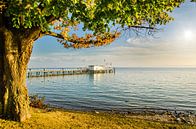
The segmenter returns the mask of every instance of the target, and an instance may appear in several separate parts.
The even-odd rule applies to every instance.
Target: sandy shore
[[[93,113],[98,114],[100,113],[105,114],[111,114],[120,115],[126,117],[137,118],[152,121],[168,123],[186,124],[191,125],[196,125],[196,113],[193,111],[174,110],[163,109],[153,108],[155,109],[147,108],[139,108],[141,109],[136,108],[128,111],[110,110],[104,111],[106,110],[80,110],[79,112]],[[48,106],[47,110],[51,110],[68,111],[72,112],[74,111],[78,112],[78,110],[72,110],[61,108],[56,107]]]
[[[191,117],[192,123],[187,123],[183,120],[179,120],[171,114],[143,114],[125,113],[103,112],[97,111],[91,112],[75,111],[71,110],[53,109],[40,109],[32,108],[31,111],[32,117],[24,122],[21,123],[2,119],[0,119],[0,128],[7,129],[26,129],[30,128],[37,129],[78,129],[113,129],[133,129],[131,128],[138,129],[148,128],[163,129],[161,128],[168,129],[190,129],[196,129],[195,120],[196,122],[195,116],[188,116]],[[184,119],[188,120],[189,119],[183,118]]]

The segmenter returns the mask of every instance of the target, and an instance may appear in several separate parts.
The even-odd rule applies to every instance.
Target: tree
[[[26,85],[26,73],[27,65],[30,59],[34,41],[45,35],[56,37],[60,43],[64,45],[65,48],[85,48],[106,45],[115,40],[120,34],[119,28],[138,29],[154,29],[158,25],[165,24],[173,19],[169,14],[174,8],[179,6],[185,0],[1,0],[0,3],[0,83],[0,113],[6,117],[18,121],[22,121],[29,117],[30,117],[29,110],[29,100]],[[83,30],[90,33],[79,37],[72,30],[73,27],[77,32],[77,25],[83,25]],[[110,29],[114,26],[114,29]]]

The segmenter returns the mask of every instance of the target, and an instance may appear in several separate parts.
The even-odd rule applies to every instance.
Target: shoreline
[[[135,115],[131,114],[123,114],[108,112],[102,112],[94,111],[94,112],[67,110],[60,108],[49,108],[43,109],[35,108],[31,108],[31,118],[23,122],[18,122],[7,120],[1,119],[0,117],[0,128],[8,129],[12,128],[17,129],[38,129],[36,128],[43,129],[66,129],[70,128],[75,129],[86,129],[90,128],[97,129],[118,129],[116,128],[123,129],[141,129],[146,128],[157,129],[161,128],[168,129],[196,129],[196,125],[194,124],[190,124],[177,121],[173,119],[170,115],[166,114],[159,115],[155,114],[156,115],[144,114],[139,114]],[[196,121],[195,116],[194,119]]]
[[[71,108],[73,109],[58,106],[56,105],[52,105],[46,102],[44,102],[44,97],[41,98],[35,95],[36,96],[31,96],[31,107],[34,107],[35,109],[42,110],[45,112],[49,112],[58,111],[63,112],[82,113],[93,114],[97,115],[100,114],[111,115],[115,115],[123,117],[139,118],[140,119],[153,121],[158,122],[170,123],[175,124],[179,124],[196,125],[196,115],[195,111],[181,110],[176,110],[156,108],[135,108],[123,110],[118,109],[114,110],[95,109],[91,108]]]
[[[161,122],[172,123],[183,124],[196,125],[196,114],[192,111],[173,110],[164,109],[146,108],[136,108],[128,111],[110,110],[89,110],[87,109],[83,110],[71,109],[67,109],[62,107],[52,106],[48,106],[50,107],[46,108],[46,111],[56,111],[56,110],[68,112],[75,112],[92,113],[99,114],[118,115],[122,115],[122,116],[138,118],[152,121]]]
[[[104,109],[98,108],[100,109],[92,108],[67,108],[62,106],[54,105],[47,103],[44,102],[44,105],[46,105],[46,107],[56,109],[68,110],[73,111],[91,112],[97,111],[104,112],[111,112],[119,114],[143,114],[141,113],[148,114],[161,114],[159,115],[167,113],[170,114],[178,114],[191,115],[195,115],[196,117],[196,109],[195,111],[193,110],[188,110],[172,109],[156,108],[138,108],[122,109],[124,110],[118,109]]]

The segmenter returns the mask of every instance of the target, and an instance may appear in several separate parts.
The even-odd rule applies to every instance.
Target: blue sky
[[[55,38],[46,36],[36,41],[34,45],[33,52],[29,65],[29,67],[81,67],[86,66],[90,64],[111,64],[118,67],[176,67],[195,67],[196,65],[196,3],[186,2],[180,6],[180,8],[176,8],[171,15],[175,18],[175,20],[164,26],[159,27],[164,30],[162,30],[155,34],[154,38],[150,37],[144,38],[139,38],[133,35],[127,36],[123,35],[120,39],[118,39],[110,45],[102,47],[97,48],[81,49],[77,50],[71,49],[65,49]]]

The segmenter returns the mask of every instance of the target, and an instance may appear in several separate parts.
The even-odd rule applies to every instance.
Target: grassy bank
[[[156,122],[154,121],[154,117],[140,116],[133,116],[129,115],[127,116],[120,114],[99,113],[85,112],[67,111],[59,110],[55,110],[49,111],[38,109],[32,108],[31,110],[32,117],[28,120],[24,122],[21,123],[2,119],[0,119],[0,128],[7,129],[21,129],[19,128],[26,129],[30,128],[33,129],[81,129],[86,129],[90,128],[95,129],[129,129],[134,128],[139,129],[148,128],[163,129],[161,128],[168,129],[184,129],[182,128],[189,129],[196,129],[196,126],[189,125],[185,124],[170,123],[164,122]],[[159,118],[155,118],[155,120],[158,119]]]

